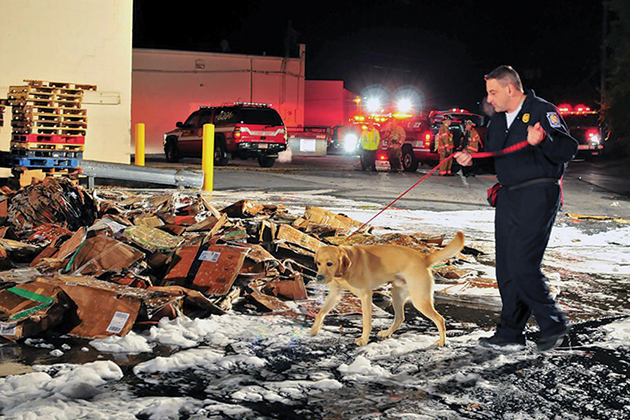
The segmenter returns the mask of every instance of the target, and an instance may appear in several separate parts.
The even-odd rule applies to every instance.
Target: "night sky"
[[[553,102],[585,103],[596,108],[599,97],[602,14],[601,2],[568,0],[513,2],[454,0],[364,0],[303,2],[297,1],[185,1],[166,3],[149,0],[134,0],[134,47],[198,51],[221,52],[221,40],[227,39],[231,53],[283,56],[289,21],[296,32],[297,42],[307,44],[306,79],[344,80],[346,87],[360,95],[372,86],[381,86],[393,95],[397,89],[410,86],[420,94],[427,109],[458,106],[476,110],[484,95],[484,75],[500,64],[510,64],[520,73],[526,88],[535,90],[538,95]]]

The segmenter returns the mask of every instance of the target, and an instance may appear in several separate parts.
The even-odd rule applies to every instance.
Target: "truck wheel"
[[[258,162],[260,167],[266,167],[268,168],[273,166],[275,162],[276,159],[262,155],[258,155]]]
[[[228,163],[228,158],[226,157],[225,142],[223,138],[217,137],[219,138],[215,138],[214,153],[214,164],[217,166],[224,166]]]
[[[409,172],[416,172],[417,168],[418,168],[419,162],[415,157],[412,150],[407,149],[403,151],[402,160],[403,167],[404,171]]]
[[[177,142],[177,140],[172,138],[167,138],[166,145],[165,143],[164,149],[166,160],[174,163],[179,161],[180,157]]]

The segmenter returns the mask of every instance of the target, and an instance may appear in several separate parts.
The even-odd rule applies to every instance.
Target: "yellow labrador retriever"
[[[324,318],[341,299],[345,288],[361,299],[362,307],[363,331],[361,337],[354,342],[360,346],[367,344],[372,328],[372,298],[373,290],[386,283],[392,283],[391,292],[395,316],[392,324],[388,329],[378,333],[379,338],[386,338],[392,335],[400,326],[404,320],[404,304],[409,297],[417,310],[434,322],[439,332],[439,339],[435,344],[442,347],[445,343],[446,333],[444,318],[434,309],[433,296],[433,277],[430,267],[436,263],[456,255],[464,248],[464,234],[458,231],[453,240],[444,248],[430,254],[424,254],[406,247],[394,245],[362,245],[347,247],[323,246],[316,252],[315,261],[318,267],[317,280],[329,284],[329,294],[318,314],[310,332],[314,336],[319,332]]]

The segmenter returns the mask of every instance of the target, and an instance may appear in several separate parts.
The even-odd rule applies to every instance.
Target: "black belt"
[[[559,180],[554,178],[537,178],[520,183],[513,186],[506,187],[506,189],[511,191],[515,190],[529,186],[541,183],[551,183],[557,185],[559,185]]]

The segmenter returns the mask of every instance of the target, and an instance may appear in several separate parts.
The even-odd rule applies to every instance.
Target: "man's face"
[[[465,130],[469,131],[471,130],[473,126],[470,124],[466,124],[465,126]]]
[[[487,98],[487,102],[493,106],[495,112],[503,112],[507,110],[510,99],[510,85],[506,83],[503,85],[499,80],[495,79],[488,79],[486,82]]]

